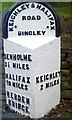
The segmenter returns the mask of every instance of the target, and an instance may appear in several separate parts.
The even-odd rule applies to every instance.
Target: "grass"
[[[2,2],[0,0],[0,12],[2,9]]]
[[[15,4],[15,2],[3,2],[2,5],[2,10],[6,10],[10,9],[11,6]]]
[[[72,10],[71,12],[72,8],[72,2],[56,2],[54,3],[53,4],[54,4],[53,7],[57,14],[62,15],[60,16],[64,16],[64,18],[68,18],[72,17]],[[10,9],[10,7],[14,4],[16,3],[14,2],[2,2],[2,10],[6,10]],[[1,10],[1,1],[0,3],[0,12]],[[51,3],[51,4],[52,4],[52,3]]]

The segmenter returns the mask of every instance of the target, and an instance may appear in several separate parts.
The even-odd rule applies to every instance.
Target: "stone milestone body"
[[[48,3],[36,2],[20,2],[22,3],[18,3],[15,5],[8,11],[4,20],[3,33],[4,53],[4,57],[5,75],[6,95],[6,101],[10,108],[14,110],[23,115],[29,116],[32,118],[37,118],[41,117],[48,112],[59,103],[60,99],[60,30],[59,19],[51,7]]]

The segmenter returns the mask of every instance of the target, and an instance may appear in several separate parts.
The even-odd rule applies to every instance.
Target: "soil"
[[[66,100],[62,99],[59,104],[48,113],[44,116],[41,118],[35,120],[52,120],[54,119],[57,120],[55,119],[60,120],[72,120],[72,101],[68,100]],[[36,119],[32,119],[28,117],[20,115],[14,112],[14,111],[10,109],[8,105],[3,105],[2,108],[2,120],[15,120],[13,119],[18,120],[18,119],[21,120],[34,120]]]

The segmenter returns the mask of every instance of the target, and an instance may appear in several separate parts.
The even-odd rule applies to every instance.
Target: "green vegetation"
[[[63,2],[65,3],[61,2],[63,3],[59,2],[56,2],[58,3],[55,3],[54,8],[56,12],[60,15],[64,16],[64,18],[68,18],[72,16],[72,11],[71,13],[72,7],[72,3],[68,2]]]
[[[11,8],[9,7],[13,7],[11,6],[15,4],[15,2],[3,2],[2,5],[2,10],[7,10]]]
[[[51,5],[53,5],[54,10],[60,15],[64,16],[64,18],[68,18],[72,16],[72,11],[71,13],[72,8],[71,10],[72,6],[72,3],[70,2],[54,2],[56,3],[51,3]],[[14,2],[2,2],[2,10],[6,10],[10,9],[10,7],[14,4],[16,3]],[[0,11],[1,9],[1,4],[0,6]],[[0,1],[0,3],[1,3],[1,2]]]
[[[2,2],[0,0],[0,12],[2,9]]]
[[[67,90],[72,89],[72,81],[70,80],[66,80],[68,81],[62,82],[61,88],[62,86],[62,90],[67,89],[65,90],[69,89]]]

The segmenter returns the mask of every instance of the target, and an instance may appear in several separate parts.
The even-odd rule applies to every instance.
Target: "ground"
[[[56,119],[61,120],[72,120],[72,102],[68,101],[70,100],[65,100],[63,99],[59,102],[61,103],[54,108],[48,113],[44,116],[41,118],[35,120],[47,120],[51,119],[51,120],[55,119],[56,120]],[[3,105],[2,108],[3,108],[2,115],[2,120],[4,120],[8,119],[6,120],[10,119],[11,120],[11,118],[14,120],[15,119],[16,120],[20,119],[18,120],[33,120],[35,119],[31,119],[31,118],[20,115],[11,110],[7,105]]]

